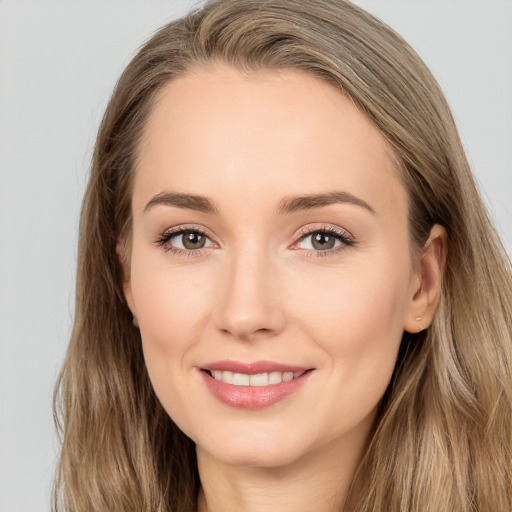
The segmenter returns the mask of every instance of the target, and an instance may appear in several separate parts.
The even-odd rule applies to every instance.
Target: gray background
[[[197,2],[188,1],[134,0],[0,0],[0,512],[31,512],[48,510],[51,484],[58,446],[54,437],[51,404],[53,386],[71,329],[78,215],[97,127],[115,80],[137,47],[159,26]],[[447,94],[484,196],[510,255],[512,250],[512,0],[363,0],[356,2],[389,23],[408,40],[430,66]]]

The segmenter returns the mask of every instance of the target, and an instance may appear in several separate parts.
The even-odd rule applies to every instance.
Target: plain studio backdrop
[[[156,28],[198,3],[190,0],[73,0],[0,0],[0,512],[33,512],[50,510],[50,491],[58,450],[52,418],[51,402],[54,382],[65,351],[72,323],[78,217],[98,124],[116,79],[136,49]],[[434,73],[449,99],[481,190],[508,251],[512,255],[512,0],[361,0],[356,2],[391,25],[410,42]]]

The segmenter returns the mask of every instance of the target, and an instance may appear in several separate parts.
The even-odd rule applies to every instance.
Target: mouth
[[[243,363],[235,361],[219,361],[219,362],[207,364],[199,369],[208,390],[219,400],[228,406],[246,409],[258,409],[270,406],[296,393],[310,380],[310,376],[316,369],[304,367],[265,361],[250,363]]]
[[[253,374],[241,373],[224,370],[213,370],[203,369],[208,375],[218,381],[236,386],[244,386],[259,387],[277,385],[282,383],[291,381],[300,377],[309,370],[305,370],[296,372],[287,371],[283,372],[279,371],[265,372]]]

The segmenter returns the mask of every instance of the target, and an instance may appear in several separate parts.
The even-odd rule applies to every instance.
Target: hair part
[[[199,483],[193,443],[174,424],[155,397],[144,363],[140,338],[122,293],[122,268],[115,251],[120,241],[124,244],[125,264],[129,264],[132,184],[145,125],[163,85],[197,67],[222,62],[249,74],[263,70],[296,69],[331,83],[350,98],[384,135],[396,157],[399,175],[409,193],[411,247],[419,251],[436,222],[448,231],[449,253],[440,304],[432,327],[416,336],[405,333],[395,371],[382,403],[373,435],[358,472],[358,486],[350,496],[350,507],[361,512],[437,512],[441,510],[468,512],[512,509],[512,276],[510,264],[481,202],[447,102],[434,78],[415,52],[389,26],[345,0],[217,0],[160,29],[138,52],[119,79],[100,126],[81,216],[75,321],[71,341],[55,394],[56,417],[62,436],[62,451],[54,494],[54,511],[194,511]]]

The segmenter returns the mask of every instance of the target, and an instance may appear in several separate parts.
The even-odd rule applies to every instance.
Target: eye
[[[179,228],[166,231],[157,241],[157,245],[164,247],[167,250],[179,253],[184,252],[189,252],[198,251],[204,248],[210,247],[214,244],[205,233],[197,229]]]
[[[199,232],[195,231],[184,231],[173,236],[169,239],[169,243],[170,243],[175,247],[181,249],[186,249],[190,250],[199,249],[205,247],[207,241],[207,237],[203,234]]]
[[[334,252],[339,248],[352,245],[354,243],[351,237],[347,233],[337,229],[329,227],[323,227],[323,228],[303,233],[299,241],[295,246],[300,249],[309,250],[317,252]]]

